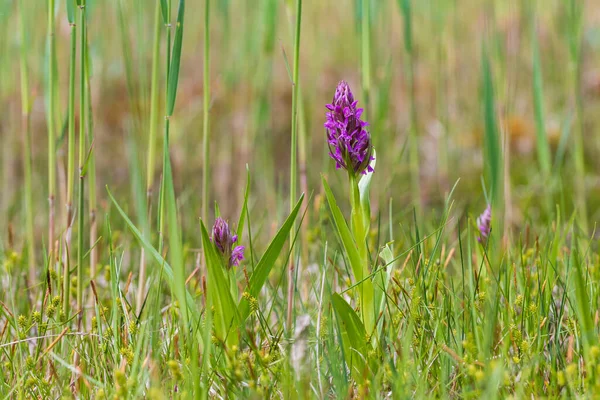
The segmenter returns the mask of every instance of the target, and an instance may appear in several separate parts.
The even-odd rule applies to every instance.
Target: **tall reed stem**
[[[293,86],[292,91],[292,107],[291,130],[291,147],[290,170],[290,195],[289,199],[290,207],[290,212],[293,211],[295,201],[297,194],[297,126],[298,103],[299,81],[299,55],[301,27],[302,0],[296,0],[296,18],[294,42]],[[288,273],[287,325],[288,332],[291,332],[292,322],[293,300],[293,295],[295,283],[294,280],[294,257],[292,252]],[[293,241],[290,239],[290,252],[293,248]],[[290,232],[295,232],[295,221]]]
[[[146,183],[148,202],[150,202],[152,196],[154,180],[154,164],[156,148],[156,136],[158,129],[158,118],[159,94],[158,82],[160,49],[161,15],[160,2],[156,0],[154,20],[154,31],[153,48],[152,65],[150,109],[149,134],[148,143],[147,174],[146,172],[147,181]]]
[[[567,16],[569,32],[569,46],[570,54],[569,71],[571,91],[574,98],[576,115],[575,128],[573,139],[573,158],[575,173],[575,204],[577,209],[579,222],[581,229],[588,234],[587,209],[585,187],[585,161],[583,131],[584,130],[583,119],[583,111],[584,107],[581,89],[581,67],[582,55],[581,48],[583,15],[583,6],[577,0],[572,0],[567,4],[568,10]]]
[[[63,310],[66,317],[68,318],[70,302],[69,300],[70,294],[70,244],[72,225],[72,208],[74,167],[75,159],[75,77],[76,73],[75,69],[76,63],[76,24],[73,15],[69,14],[74,11],[68,11],[68,16],[71,29],[70,36],[70,42],[69,85],[68,110],[68,152],[67,177],[66,218],[65,225],[66,231],[64,240],[65,242],[63,258]],[[68,4],[66,8],[73,7],[74,0],[72,0],[70,5]]]
[[[370,0],[362,0],[362,13],[361,36],[361,45],[362,81],[363,97],[365,106],[364,107],[367,115],[369,115],[370,109],[371,67],[371,47],[370,8]]]
[[[404,43],[407,56],[406,69],[406,79],[409,86],[410,108],[409,148],[409,164],[412,186],[413,203],[417,211],[417,215],[421,215],[421,191],[419,171],[418,123],[416,96],[416,90],[414,66],[415,62],[414,57],[414,52],[412,14],[412,9],[411,0],[402,0],[401,5],[404,23]]]
[[[55,125],[55,87],[54,70],[55,48],[55,20],[54,16],[55,0],[48,0],[48,39],[48,50],[47,70],[48,68],[47,97],[48,102],[47,117],[48,179],[48,252],[51,261],[54,257],[53,255],[54,245],[54,202],[56,182],[56,166],[55,133],[54,129]]]
[[[162,253],[164,238],[164,226],[165,218],[164,214],[165,206],[165,185],[164,183],[165,179],[166,165],[168,153],[169,141],[170,117],[167,110],[165,110],[165,121],[164,134],[163,153],[162,182],[160,187],[159,200],[159,219],[158,223],[159,227],[159,253]],[[171,55],[171,0],[167,0],[166,33],[166,68],[165,91],[166,98],[168,98]]]
[[[208,208],[209,186],[209,117],[210,95],[210,27],[209,22],[210,0],[205,0],[204,27],[204,44],[203,99],[203,182],[202,205],[202,217],[204,221],[208,221]]]
[[[156,145],[156,137],[158,129],[159,83],[158,75],[159,71],[160,46],[161,16],[160,1],[156,1],[154,21],[154,35],[151,82],[150,114],[148,147],[147,170],[147,181],[146,185],[147,195],[147,218],[144,235],[148,238],[150,237],[151,227],[152,203],[154,180],[154,169]],[[142,246],[140,258],[140,268],[137,297],[137,309],[138,315],[141,310],[145,295],[146,265],[145,250]]]
[[[85,179],[84,167],[86,151],[85,152],[86,140],[85,133],[86,123],[85,101],[86,95],[86,81],[85,77],[86,63],[86,37],[85,0],[81,0],[79,7],[80,11],[80,66],[81,70],[80,79],[80,85],[79,108],[80,113],[79,136],[79,177],[78,208],[77,212],[78,218],[78,240],[77,263],[77,308],[80,312],[83,307],[83,283],[84,229],[84,199]]]
[[[96,242],[98,237],[97,232],[97,225],[96,214],[97,208],[96,185],[95,149],[91,147],[87,168],[87,176],[89,181],[88,190],[89,221],[90,227],[90,279],[94,279],[96,274],[96,269],[98,257],[98,252]],[[85,120],[88,132],[87,135],[89,145],[92,146],[94,142],[92,105],[90,77],[90,68],[88,60],[89,49],[87,41],[87,30],[85,48],[86,60],[84,69],[86,82],[85,101],[85,110],[86,108]],[[89,301],[93,300],[92,296]]]
[[[66,227],[71,229],[72,206],[74,186],[75,150],[75,89],[76,67],[76,57],[77,53],[76,46],[77,41],[76,36],[76,24],[73,20],[70,24],[71,28],[70,37],[71,51],[70,55],[69,72],[68,119],[68,139],[67,174],[67,216]]]
[[[30,113],[31,109],[29,95],[29,86],[27,60],[27,41],[25,35],[25,26],[23,0],[20,0],[18,5],[19,13],[19,33],[21,42],[20,51],[20,70],[21,92],[21,113],[23,148],[24,192],[25,226],[27,242],[27,252],[29,271],[29,285],[33,285],[36,277],[33,217],[32,176],[31,143],[31,136]]]

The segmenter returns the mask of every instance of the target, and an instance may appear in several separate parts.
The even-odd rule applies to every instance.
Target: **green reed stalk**
[[[361,36],[361,48],[362,52],[361,56],[362,70],[362,84],[364,104],[365,104],[364,109],[369,116],[370,106],[371,70],[371,51],[370,4],[370,0],[362,0],[362,13]]]
[[[204,77],[203,86],[203,182],[202,205],[202,217],[204,221],[208,221],[208,209],[209,187],[209,117],[210,95],[210,26],[209,24],[210,0],[205,0],[204,25],[204,69],[203,73]]]
[[[164,203],[165,197],[165,184],[164,186],[167,159],[169,142],[170,117],[168,112],[166,109],[165,118],[163,152],[163,174],[161,186],[160,188],[159,199],[159,251],[162,255],[164,232],[164,225],[165,219],[164,213],[165,207]],[[163,15],[166,28],[166,68],[165,91],[166,96],[168,99],[171,55],[171,26],[170,22],[171,18],[171,0],[166,0],[166,7],[166,16]],[[168,104],[166,106],[168,110]]]
[[[358,252],[360,262],[363,267],[361,275],[356,277],[357,282],[363,281],[359,286],[360,291],[359,296],[361,317],[366,331],[369,335],[373,335],[375,324],[373,284],[368,277],[370,273],[369,265],[370,263],[367,242],[367,237],[369,232],[370,214],[369,201],[363,202],[361,197],[366,196],[368,199],[368,187],[365,193],[361,193],[359,186],[361,177],[352,172],[348,173],[350,188],[351,218],[351,230]]]
[[[582,57],[581,48],[583,17],[583,7],[578,0],[571,0],[566,6],[568,7],[567,16],[568,37],[570,54],[569,65],[569,81],[570,89],[575,100],[576,119],[573,137],[573,158],[575,173],[574,184],[575,182],[575,197],[576,205],[580,227],[587,233],[588,232],[587,209],[585,187],[585,163],[583,131],[584,127],[583,122],[583,99],[581,91],[581,65]]]
[[[448,43],[445,39],[446,27],[446,15],[447,11],[445,7],[437,7],[432,3],[430,8],[435,29],[435,39],[437,44],[435,48],[436,68],[436,99],[437,97],[436,107],[443,130],[443,137],[439,140],[438,149],[439,153],[438,162],[438,171],[441,172],[444,188],[447,184],[449,168],[449,157],[448,153],[449,141],[449,131],[450,129],[447,88],[447,80],[445,72],[447,67],[447,51]]]
[[[298,103],[299,81],[299,57],[301,26],[302,0],[296,0],[296,17],[294,43],[293,83],[292,94],[292,110],[291,133],[291,147],[290,170],[290,195],[289,200],[291,213],[294,208],[294,204],[297,194],[297,126]],[[287,320],[286,328],[291,332],[292,321],[294,282],[294,256],[292,255],[290,262],[288,273]],[[295,232],[295,220],[290,231]],[[293,241],[290,240],[290,251],[293,247]]]
[[[551,170],[551,161],[550,150],[546,134],[544,111],[543,79],[541,65],[535,22],[532,27],[533,77],[533,87],[534,109],[536,128],[536,139],[538,158],[538,162],[545,179],[549,177]]]
[[[24,181],[25,226],[27,242],[27,253],[29,269],[29,285],[34,285],[36,276],[35,265],[35,256],[33,214],[32,179],[31,140],[31,121],[30,114],[31,108],[29,96],[29,84],[27,66],[27,41],[25,35],[25,26],[23,0],[20,0],[18,6],[19,16],[19,34],[21,43],[20,50],[20,70],[21,92],[21,117],[22,129],[21,133],[23,140],[23,159]]]
[[[51,260],[54,247],[54,202],[56,182],[56,164],[55,133],[54,129],[55,125],[55,88],[54,65],[55,53],[56,49],[55,44],[55,19],[54,14],[55,0],[48,0],[48,45],[49,53],[47,62],[48,74],[47,100],[48,102],[47,119],[48,161],[48,251]]]
[[[68,153],[67,176],[67,215],[66,228],[70,230],[71,226],[72,209],[72,205],[74,185],[73,180],[74,176],[75,154],[75,88],[76,66],[76,57],[77,53],[76,46],[77,41],[76,36],[76,25],[74,20],[70,20],[70,25],[71,29],[70,36],[71,51],[70,55],[69,72],[68,119]]]
[[[83,307],[83,284],[84,230],[84,204],[85,174],[84,169],[85,157],[86,136],[85,128],[86,114],[85,110],[86,88],[85,69],[86,71],[86,19],[85,0],[81,0],[79,7],[80,11],[80,64],[81,68],[79,105],[80,113],[79,136],[79,180],[78,203],[78,240],[77,263],[77,308],[80,312]]]
[[[301,193],[309,193],[308,187],[307,154],[307,126],[304,106],[302,101],[300,101],[298,114],[299,120],[299,137],[299,151],[300,187]],[[307,202],[303,212],[305,221],[301,222],[300,237],[301,243],[305,244],[301,248],[301,257],[300,259],[303,267],[303,271],[305,271],[309,263],[309,253],[307,244],[308,230],[308,221],[310,221],[309,206],[311,202]],[[310,289],[308,280],[304,279],[302,282],[302,299],[308,299]],[[299,96],[301,100],[303,97],[300,89]]]
[[[67,1],[67,11],[69,23],[71,28],[70,37],[71,50],[70,52],[69,75],[68,119],[68,155],[67,178],[66,217],[65,226],[66,230],[65,237],[65,244],[63,258],[63,312],[68,319],[69,310],[70,284],[70,243],[72,224],[71,225],[72,215],[73,181],[74,169],[75,145],[75,91],[76,39],[76,27],[74,13],[74,0]]]
[[[158,120],[159,92],[158,88],[159,84],[159,70],[160,46],[161,18],[160,1],[156,1],[154,25],[154,33],[153,50],[152,65],[150,109],[149,133],[148,146],[147,173],[147,192],[148,202],[150,202],[152,196],[154,179],[154,165],[156,149],[156,136],[158,129]]]
[[[90,279],[94,279],[96,274],[96,269],[98,257],[98,252],[96,242],[98,237],[97,232],[97,225],[96,214],[97,206],[96,183],[96,169],[95,160],[96,160],[94,148],[92,147],[90,150],[89,158],[87,162],[87,174],[89,183],[88,192],[89,219],[90,229],[90,240],[89,245],[91,246],[90,253]],[[94,140],[93,127],[92,106],[90,76],[89,53],[89,47],[87,41],[87,30],[85,48],[86,59],[84,69],[86,83],[85,98],[85,120],[88,132],[87,135],[89,145],[93,147]],[[94,300],[91,296],[89,300]]]
[[[533,64],[533,88],[534,110],[536,133],[537,156],[539,165],[544,181],[544,204],[545,210],[548,216],[552,214],[553,210],[552,200],[554,189],[554,184],[550,181],[552,165],[551,155],[546,133],[544,107],[543,80],[537,35],[536,30],[536,23],[532,16],[532,42]]]
[[[150,113],[148,147],[147,170],[147,181],[146,185],[147,195],[147,212],[146,231],[143,233],[149,238],[151,227],[152,201],[154,181],[154,169],[156,146],[156,137],[158,129],[159,85],[159,68],[160,48],[161,16],[160,1],[156,1],[154,21],[154,34],[153,49],[150,104]],[[140,269],[138,281],[137,304],[137,311],[140,312],[144,300],[146,273],[145,249],[142,246],[140,260]]]
[[[491,201],[496,210],[500,210],[503,197],[502,188],[502,181],[503,173],[502,162],[503,158],[502,149],[500,143],[500,136],[496,111],[496,103],[492,69],[486,45],[483,43],[481,55],[482,75],[481,79],[483,100],[483,111],[485,132],[484,139],[484,151],[485,163],[491,189]]]
[[[412,9],[411,0],[399,0],[403,18],[404,26],[404,45],[407,56],[406,67],[406,77],[409,86],[410,106],[409,150],[409,164],[412,186],[411,190],[413,203],[417,211],[417,215],[421,215],[421,190],[419,172],[418,124],[416,97],[416,87],[414,66],[415,64],[412,21]]]

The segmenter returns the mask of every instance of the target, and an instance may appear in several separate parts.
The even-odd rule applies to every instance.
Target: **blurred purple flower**
[[[492,216],[491,211],[492,213],[491,205],[488,204],[487,207],[481,215],[477,219],[477,224],[480,234],[478,238],[478,242],[484,242],[488,238],[491,231],[491,220]]]
[[[370,133],[365,128],[369,124],[360,119],[363,112],[363,108],[357,108],[357,104],[349,86],[344,80],[338,84],[332,103],[327,105],[326,121],[324,125],[327,130],[327,138],[331,156],[336,162],[336,168],[343,168],[354,174],[372,172],[373,168],[369,164],[372,159],[373,149]]]
[[[237,246],[233,248],[235,242],[237,242],[238,237],[230,231],[227,222],[222,218],[218,217],[215,221],[212,231],[212,240],[220,254],[226,262],[226,267],[228,268],[239,265],[239,263],[244,257],[244,246]]]

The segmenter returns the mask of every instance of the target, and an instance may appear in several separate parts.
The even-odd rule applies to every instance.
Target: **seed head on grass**
[[[228,269],[239,264],[244,258],[244,246],[234,246],[234,243],[237,242],[238,237],[230,231],[228,224],[223,218],[218,217],[216,220],[212,230],[212,241],[223,258]]]
[[[486,241],[491,231],[491,220],[492,216],[491,211],[491,205],[488,205],[484,211],[477,219],[477,224],[480,234],[477,240],[481,243]]]
[[[365,129],[369,123],[360,119],[364,109],[357,107],[358,101],[356,101],[349,86],[344,80],[338,84],[332,103],[327,105],[326,121],[324,125],[327,130],[327,136],[331,159],[335,160],[337,169],[343,168],[352,174],[364,174],[374,171],[369,162],[373,159],[373,148],[370,133]]]

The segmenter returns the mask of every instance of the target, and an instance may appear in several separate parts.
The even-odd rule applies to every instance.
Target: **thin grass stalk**
[[[68,11],[69,24],[71,28],[70,37],[70,41],[69,84],[68,111],[68,133],[67,176],[66,213],[63,261],[63,310],[66,317],[69,315],[70,279],[70,244],[72,225],[72,209],[73,187],[75,147],[75,89],[76,41],[76,26],[72,9]],[[73,7],[74,0],[68,1],[67,8]]]
[[[300,101],[299,105],[299,157],[300,179],[300,188],[302,193],[309,193],[308,187],[307,168],[307,131],[304,106],[302,101]],[[308,221],[310,221],[310,217],[309,213],[310,209],[310,202],[307,201],[303,212],[305,216],[301,224],[300,235],[301,242],[304,246],[301,246],[301,268],[300,275],[302,276],[309,263],[309,255],[307,243],[308,231]],[[310,281],[306,279],[302,279],[302,298],[306,301],[308,298],[310,289],[309,285]],[[302,94],[300,90],[299,96],[302,100]]]
[[[27,40],[25,34],[25,22],[23,0],[20,0],[18,4],[19,18],[20,54],[21,107],[21,119],[23,146],[24,196],[25,224],[27,247],[27,253],[29,272],[28,285],[34,285],[36,277],[33,215],[32,176],[31,141],[31,108],[29,94],[29,87],[27,57]]]
[[[299,57],[301,26],[302,0],[296,0],[296,16],[294,42],[293,82],[292,95],[291,141],[290,174],[290,196],[289,200],[291,213],[294,209],[297,187],[297,125],[298,103],[299,81]],[[295,282],[294,281],[294,257],[292,252],[288,272],[287,314],[286,322],[287,332],[291,334],[294,291]],[[294,220],[291,231],[295,233],[296,225]],[[293,248],[293,241],[290,240],[290,252]]]
[[[98,256],[98,252],[96,242],[98,238],[96,214],[97,210],[96,179],[96,158],[93,146],[90,150],[89,159],[87,163],[87,174],[89,182],[88,193],[89,220],[90,228],[90,246],[92,246],[90,250],[90,279],[95,279]],[[89,47],[87,40],[87,33],[85,46],[86,60],[84,68],[86,82],[85,101],[85,121],[87,128],[88,143],[92,146],[94,142],[92,104],[90,74]],[[90,304],[93,305],[93,297],[90,295]]]
[[[210,95],[210,20],[209,16],[210,8],[210,0],[205,0],[204,21],[204,49],[203,94],[203,181],[202,204],[202,217],[204,221],[208,221],[208,208],[209,186],[209,117]]]
[[[550,152],[550,147],[548,143],[545,124],[543,85],[543,80],[535,20],[532,23],[533,71],[533,87],[534,109],[536,132],[537,156],[540,169],[544,182],[544,205],[548,217],[552,212],[553,185],[550,181],[552,164]]]
[[[436,39],[437,45],[435,50],[436,58],[436,97],[437,99],[436,106],[442,128],[442,137],[438,143],[438,149],[439,153],[438,162],[438,178],[443,185],[442,187],[446,190],[449,168],[449,118],[446,69],[448,62],[448,58],[447,51],[448,43],[446,39],[446,8],[435,7],[431,2],[430,7],[432,14],[432,19],[434,23],[436,31]]]
[[[156,1],[154,21],[154,31],[152,64],[150,113],[148,147],[147,170],[147,184],[146,182],[148,202],[149,204],[152,198],[154,179],[154,165],[156,149],[156,136],[158,128],[158,124],[159,88],[159,70],[160,48],[161,16],[160,1]]]
[[[502,170],[501,163],[502,158],[497,120],[493,79],[490,61],[486,46],[484,43],[481,54],[482,60],[483,109],[485,130],[484,146],[485,150],[485,157],[491,190],[492,205],[499,206],[502,198],[501,189]]]
[[[165,218],[164,214],[165,208],[164,202],[165,198],[165,193],[164,176],[166,169],[166,155],[168,154],[170,121],[168,113],[165,109],[165,123],[164,130],[163,153],[162,179],[159,196],[159,215],[158,219],[159,229],[159,253],[162,254],[164,233],[164,226]],[[171,0],[167,0],[166,33],[166,69],[165,90],[165,94],[168,99],[171,54]]]
[[[86,142],[85,122],[86,118],[85,106],[86,92],[86,81],[85,77],[86,63],[86,19],[85,0],[81,0],[79,7],[80,11],[80,65],[81,69],[80,80],[79,110],[80,114],[79,135],[79,177],[78,208],[77,212],[78,218],[78,241],[77,264],[77,308],[80,313],[83,307],[83,273],[84,241],[84,223],[85,219],[84,208],[85,175],[84,170]]]
[[[361,40],[361,53],[362,75],[362,84],[364,104],[364,109],[369,116],[370,106],[371,72],[371,35],[370,0],[361,0],[362,8]]]
[[[298,117],[297,121],[298,131],[298,160],[300,184],[301,193],[308,193],[307,162],[307,133],[306,120],[304,108],[302,90],[298,83]],[[307,243],[308,225],[305,221],[310,221],[309,213],[310,205],[308,201],[304,206],[303,214],[306,215],[301,224],[300,231],[300,243]],[[300,246],[301,253],[299,258],[302,269],[295,276],[303,276],[303,272],[308,264],[308,246]],[[287,9],[288,18],[290,25],[290,35],[294,35],[294,18],[293,11],[291,4]],[[307,300],[309,293],[309,280],[302,280],[302,298]],[[274,33],[275,27],[271,27]]]
[[[147,181],[146,185],[147,197],[147,217],[145,234],[149,239],[151,230],[152,201],[154,181],[154,169],[156,146],[156,136],[158,129],[159,83],[159,68],[160,48],[161,16],[160,1],[157,0],[155,8],[153,53],[152,64],[150,113],[148,147],[147,170]],[[144,300],[145,294],[146,266],[145,250],[142,246],[140,257],[140,269],[138,281],[137,303],[137,312],[140,312]]]
[[[142,111],[140,105],[140,101],[136,100],[141,98],[139,89],[135,79],[137,76],[134,65],[133,54],[134,50],[129,37],[129,25],[125,22],[124,0],[119,0],[117,3],[117,16],[119,24],[121,43],[121,48],[123,53],[125,76],[127,91],[129,98],[129,103],[132,115],[132,123],[133,131],[137,131],[141,130],[142,123],[141,118]]]
[[[76,35],[77,31],[75,21],[70,23],[71,30],[70,35],[70,46],[69,79],[68,117],[68,144],[67,167],[67,195],[66,199],[67,219],[66,224],[67,232],[67,236],[70,236],[69,232],[71,227],[72,207],[74,184],[73,180],[74,176],[75,154],[75,89],[76,67],[76,57],[77,53],[76,46],[77,40]]]
[[[56,98],[55,93],[54,64],[55,54],[55,20],[54,16],[55,0],[48,0],[48,29],[47,35],[49,53],[47,63],[48,72],[47,93],[48,108],[47,111],[47,121],[48,175],[48,250],[50,261],[54,258],[52,253],[54,249],[54,202],[56,183],[56,164],[55,133],[54,129],[55,125],[55,102]]]
[[[566,5],[568,8],[567,16],[568,24],[568,35],[570,55],[569,64],[570,85],[575,104],[575,114],[576,118],[573,136],[573,158],[575,173],[575,198],[579,224],[582,230],[588,233],[587,209],[585,189],[585,163],[583,131],[583,100],[581,90],[581,67],[582,55],[581,48],[583,16],[582,18],[583,7],[578,0],[572,0]]]
[[[534,106],[535,117],[538,160],[541,170],[545,178],[549,177],[551,170],[551,161],[549,145],[547,140],[545,123],[543,97],[543,80],[539,50],[539,46],[536,33],[535,22],[532,28],[533,76],[533,84]]]
[[[417,211],[417,215],[421,215],[421,192],[419,167],[418,126],[418,120],[416,99],[415,64],[413,36],[413,32],[412,9],[411,0],[400,0],[400,4],[404,23],[404,45],[407,56],[406,67],[406,78],[409,88],[410,110],[410,123],[408,139],[409,139],[409,166],[412,185],[412,202]]]

